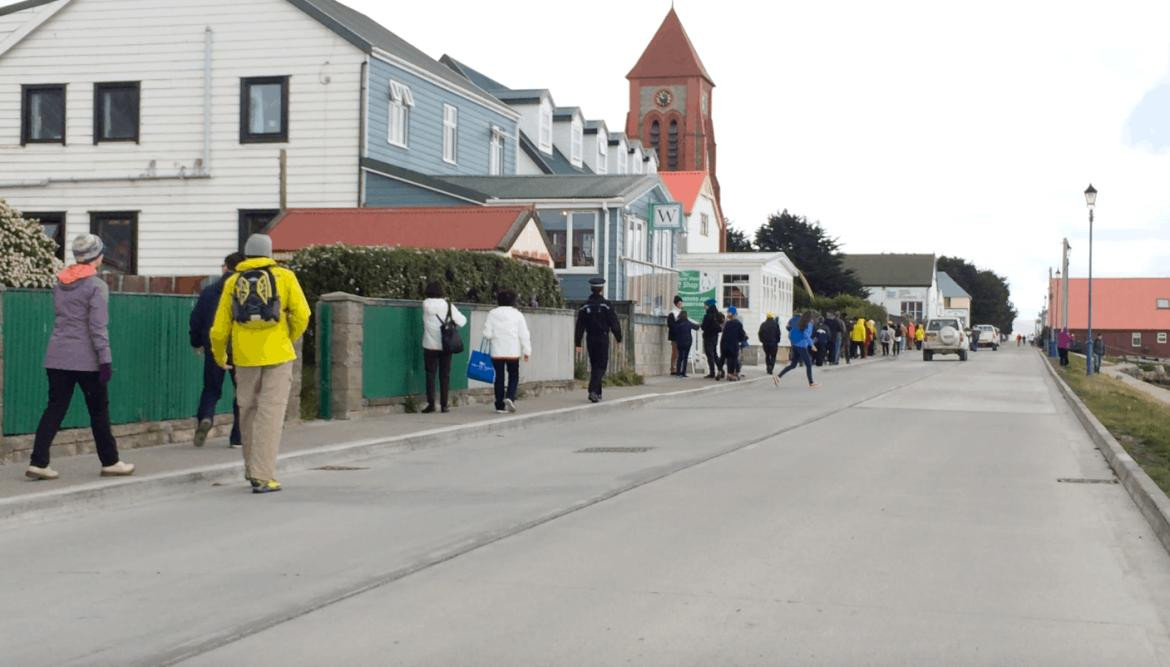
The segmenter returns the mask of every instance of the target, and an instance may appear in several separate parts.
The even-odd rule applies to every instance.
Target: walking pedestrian
[[[855,321],[851,331],[851,338],[850,357],[865,359],[865,348],[866,330],[864,318],[858,317]]]
[[[908,352],[914,348],[916,332],[917,328],[914,320],[910,319],[906,323],[906,330],[905,347]]]
[[[780,381],[785,374],[803,363],[805,367],[808,382],[810,389],[819,386],[814,382],[812,369],[813,361],[810,354],[810,350],[813,346],[813,328],[811,311],[807,311],[801,315],[793,315],[788,324],[789,337],[793,353],[790,363],[773,378],[774,384],[779,387]]]
[[[449,413],[449,397],[450,375],[453,351],[445,348],[443,341],[443,328],[453,326],[459,329],[467,324],[467,318],[446,298],[442,284],[433,280],[425,288],[425,298],[422,305],[423,336],[422,341],[427,404],[421,412],[426,415],[436,412],[435,401],[436,380],[439,387],[439,408],[442,413]]]
[[[674,323],[674,339],[677,345],[677,356],[672,374],[681,377],[687,377],[687,368],[691,349],[693,345],[693,332],[701,329],[700,325],[690,320],[687,312],[684,308],[679,313]]]
[[[820,367],[824,365],[826,361],[829,344],[829,334],[826,327],[824,318],[819,318],[814,326],[814,333],[813,358],[816,366]]]
[[[919,322],[915,327],[915,345],[917,350],[921,350],[923,342],[925,338],[925,331],[924,326]]]
[[[728,381],[738,381],[740,377],[740,349],[748,342],[748,337],[742,323],[737,316],[738,312],[736,306],[729,306],[720,341],[720,350],[726,369]]]
[[[189,320],[190,345],[203,356],[203,384],[196,416],[196,427],[193,439],[194,446],[202,447],[213,425],[215,407],[221,398],[225,375],[230,374],[233,386],[237,386],[235,370],[224,371],[215,361],[210,342],[210,332],[224,284],[235,268],[244,258],[240,252],[233,252],[225,257],[220,278],[207,285],[201,292]],[[241,447],[238,401],[233,398],[233,421],[229,439],[229,447]],[[231,366],[230,354],[227,366]]]
[[[310,316],[310,308],[295,274],[272,260],[272,238],[263,234],[252,234],[245,243],[245,260],[237,265],[235,273],[226,280],[210,335],[210,340],[216,361],[223,369],[228,367],[227,346],[231,346],[232,363],[237,375],[245,476],[252,486],[253,493],[279,492],[282,487],[275,478],[276,464],[297,355],[294,346],[306,330]]]
[[[576,347],[579,351],[584,337],[586,342],[591,372],[588,397],[590,402],[597,403],[602,399],[603,380],[608,366],[609,350],[609,337],[611,333],[618,344],[622,343],[622,333],[617,316],[611,305],[602,295],[605,283],[604,278],[596,277],[589,280],[591,293],[586,303],[577,313],[575,340]]]
[[[866,345],[868,356],[876,356],[877,329],[874,320],[866,320]]]
[[[495,408],[497,413],[515,413],[517,408],[515,404],[519,380],[519,364],[521,358],[528,363],[531,353],[531,338],[524,315],[515,307],[516,293],[509,289],[502,289],[497,294],[497,307],[489,311],[484,326],[482,337],[489,342],[490,353],[495,371]]]
[[[100,476],[124,476],[133,474],[135,466],[120,460],[110,421],[107,386],[114,375],[108,333],[108,285],[96,275],[103,260],[104,246],[101,238],[92,234],[81,234],[74,238],[71,249],[76,263],[60,272],[52,292],[54,311],[53,329],[43,362],[49,385],[48,402],[37,427],[30,463],[24,475],[33,480],[55,480],[60,474],[49,467],[51,446],[71,403],[75,386],[80,386],[90,418],[90,426],[101,467]]]
[[[837,316],[838,327],[840,334],[836,343],[837,364],[843,356],[847,365],[850,363],[850,349],[851,345],[849,339],[851,334],[849,326],[845,318],[844,313],[839,313]],[[840,353],[844,350],[844,354]]]
[[[771,375],[774,371],[779,344],[782,336],[778,322],[773,313],[767,312],[765,321],[760,326],[758,332],[758,338],[765,355],[766,368],[767,374]]]
[[[677,320],[682,308],[683,301],[681,296],[675,295],[673,302],[673,308],[666,318],[667,328],[667,337],[671,347],[671,359],[670,372],[671,376],[679,374],[676,369],[678,368],[679,352],[679,348],[675,335],[674,325]]]
[[[890,346],[892,341],[892,337],[888,326],[883,326],[878,335],[880,345],[882,352],[882,356],[889,356],[890,352]]]
[[[701,324],[704,353],[707,360],[709,371],[707,379],[723,380],[724,375],[724,361],[719,352],[719,339],[725,319],[716,306],[716,299],[708,299],[705,303],[707,309]]]
[[[1096,372],[1100,372],[1100,368],[1105,351],[1105,346],[1102,335],[1098,333],[1093,342],[1094,368]]]
[[[905,327],[900,321],[896,326],[894,333],[894,355],[899,356],[903,346],[905,338]]]
[[[828,311],[824,319],[824,325],[829,335],[829,344],[826,353],[827,362],[833,365],[837,365],[839,361],[840,344],[842,336],[843,330],[834,312]]]

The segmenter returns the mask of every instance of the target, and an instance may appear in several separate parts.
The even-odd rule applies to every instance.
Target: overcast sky
[[[1060,239],[1067,235],[1073,247],[1073,276],[1087,272],[1088,223],[1082,192],[1091,181],[1100,191],[1093,270],[1096,276],[1170,275],[1170,2],[991,1],[959,7],[957,3],[855,0],[831,2],[677,0],[675,6],[715,84],[713,107],[724,212],[748,234],[782,208],[821,222],[848,252],[928,252],[960,256],[1008,277],[1020,315],[1031,320],[1043,305],[1047,267],[1058,265]],[[580,106],[588,118],[604,119],[611,129],[624,129],[629,94],[625,77],[671,6],[664,0],[599,0],[568,4],[536,0],[459,0],[405,5],[378,0],[344,0],[436,58],[446,52],[510,86],[549,88],[560,106]]]

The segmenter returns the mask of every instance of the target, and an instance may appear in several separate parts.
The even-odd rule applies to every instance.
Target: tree
[[[962,258],[942,256],[937,261],[937,270],[948,274],[961,287],[971,295],[971,324],[991,324],[998,327],[1002,332],[1012,332],[1017,312],[1010,300],[1010,290],[1007,280],[990,270],[982,270]]]
[[[755,248],[744,232],[736,228],[731,227],[731,221],[727,219],[726,246],[727,252],[754,252]]]
[[[756,231],[755,244],[760,251],[767,252],[783,251],[804,275],[817,296],[832,296],[847,294],[864,298],[868,294],[853,272],[843,266],[842,257],[837,240],[828,236],[819,222],[809,222],[806,217],[792,215],[785,209],[780,213],[769,216],[768,222]]]
[[[45,235],[38,221],[24,218],[19,211],[10,207],[4,200],[0,199],[0,286],[15,288],[52,288],[55,282],[55,275],[61,267],[61,263],[56,257],[56,243]]]

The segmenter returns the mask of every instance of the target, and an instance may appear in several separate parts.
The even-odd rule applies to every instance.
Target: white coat
[[[494,358],[513,359],[531,355],[531,342],[530,333],[523,315],[520,311],[513,307],[507,306],[501,306],[491,310],[486,319],[482,337],[490,343],[490,356]]]
[[[422,308],[423,312],[423,333],[422,345],[425,350],[442,351],[441,326],[446,319],[448,310],[448,300],[439,298],[429,298],[424,300]],[[458,308],[451,305],[451,317],[457,326],[462,327],[467,324],[467,319]]]

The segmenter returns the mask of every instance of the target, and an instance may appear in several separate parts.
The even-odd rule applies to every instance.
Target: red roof
[[[627,79],[652,78],[664,78],[684,76],[700,76],[715,85],[702,63],[676,13],[673,6],[633,69],[627,74]]]
[[[683,203],[685,215],[690,215],[706,181],[707,171],[669,171],[658,174],[676,201]]]
[[[1093,280],[1093,328],[1104,330],[1153,330],[1170,331],[1170,308],[1158,309],[1158,299],[1167,300],[1170,307],[1170,278],[1095,278]],[[1069,328],[1074,329],[1087,329],[1088,280],[1084,278],[1069,278]],[[1053,278],[1051,286],[1050,321],[1056,326],[1061,322],[1061,280]]]
[[[336,243],[372,246],[396,246],[414,248],[441,248],[506,252],[535,210],[529,207],[468,207],[436,208],[365,208],[289,209],[276,218],[269,230],[275,251],[293,251],[312,245],[326,245]]]

